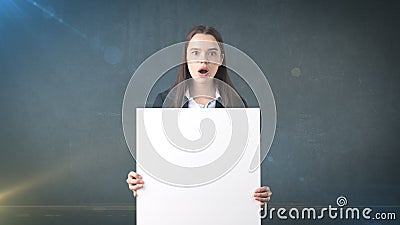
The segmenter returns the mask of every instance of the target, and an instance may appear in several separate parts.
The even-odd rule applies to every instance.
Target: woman
[[[247,105],[241,96],[237,94],[229,77],[225,63],[225,58],[222,37],[216,29],[208,26],[198,25],[191,30],[187,35],[185,40],[184,61],[178,68],[178,74],[175,83],[168,90],[157,95],[153,107],[172,107],[195,108],[213,108],[236,107],[247,107]],[[130,171],[126,182],[136,198],[137,190],[143,187],[144,182],[141,176],[133,171]],[[269,201],[272,194],[268,186],[263,186],[255,190],[253,195],[255,200],[259,201],[261,205]]]

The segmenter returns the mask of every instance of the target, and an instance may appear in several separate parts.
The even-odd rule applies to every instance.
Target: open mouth
[[[208,75],[209,70],[207,69],[209,68],[202,68],[198,70],[198,72],[200,76],[204,76]]]

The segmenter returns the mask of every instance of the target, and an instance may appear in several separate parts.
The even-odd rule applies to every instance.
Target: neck
[[[190,91],[190,95],[195,99],[195,101],[200,103],[206,101],[208,101],[214,98],[215,98],[215,91],[216,93],[215,86],[213,80],[214,79],[207,79],[205,80],[195,80],[195,81],[191,83],[189,93]]]

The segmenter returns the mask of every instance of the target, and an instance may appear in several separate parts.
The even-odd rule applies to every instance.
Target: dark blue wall
[[[400,109],[399,98],[400,6],[398,1],[286,1],[280,0],[258,1],[104,1],[50,1],[0,0],[0,206],[7,224],[46,224],[59,223],[69,216],[78,224],[93,224],[93,218],[107,218],[96,223],[134,223],[133,199],[125,184],[126,173],[135,166],[124,140],[121,122],[121,109],[125,88],[135,69],[149,56],[164,47],[182,40],[191,27],[198,24],[214,25],[222,34],[225,42],[246,52],[264,71],[276,98],[278,119],[275,139],[267,159],[262,166],[262,183],[270,186],[274,194],[270,205],[335,205],[336,197],[345,195],[351,205],[398,206],[400,202],[398,170],[400,161],[399,145]],[[18,209],[7,207],[14,205],[94,205],[125,206],[126,211],[119,216],[120,211],[89,211],[70,215],[61,210],[60,217],[46,217],[30,208]],[[173,75],[162,80],[159,90],[167,88],[172,80]]]

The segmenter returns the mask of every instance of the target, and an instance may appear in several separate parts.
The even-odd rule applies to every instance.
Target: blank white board
[[[182,108],[178,109],[152,108],[141,108],[137,110],[136,125],[136,148],[137,172],[142,176],[145,183],[143,188],[139,190],[136,201],[137,225],[153,225],[157,224],[178,225],[209,225],[214,224],[245,225],[260,225],[261,221],[258,216],[259,204],[253,197],[254,190],[260,186],[260,167],[250,170],[251,165],[259,165],[260,161],[259,145],[260,135],[260,110],[256,108],[241,109],[237,108],[227,109],[218,108],[206,109]]]

